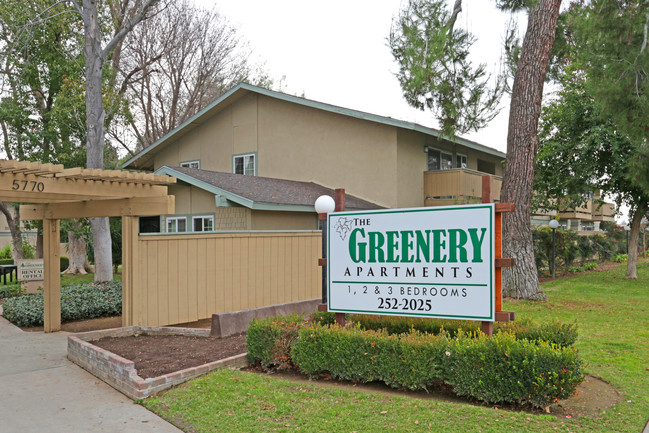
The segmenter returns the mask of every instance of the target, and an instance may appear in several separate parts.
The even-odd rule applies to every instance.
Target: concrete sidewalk
[[[0,430],[4,433],[20,433],[44,431],[53,433],[120,432],[170,432],[177,433],[181,431],[142,407],[79,367],[67,360],[67,333],[61,332],[49,334],[23,332],[0,316]]]

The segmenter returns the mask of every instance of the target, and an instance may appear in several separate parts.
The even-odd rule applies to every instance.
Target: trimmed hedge
[[[461,331],[468,333],[480,333],[480,322],[474,321],[465,321],[402,317],[395,316],[354,315],[349,318],[355,323],[359,324],[361,328],[368,330],[378,330],[383,329],[390,334],[398,334],[409,333],[414,330],[423,333],[437,335],[441,333],[446,333],[451,337],[455,336]],[[535,341],[545,341],[564,347],[572,346],[577,341],[577,324],[566,324],[554,321],[541,324],[536,323],[528,319],[523,319],[510,322],[494,322],[494,334],[507,332],[514,334],[517,339],[525,339]],[[332,324],[334,314],[326,312],[321,315],[331,315],[330,319],[323,319],[317,320],[322,324]]]
[[[299,316],[269,318],[251,322],[247,339],[249,361],[268,369],[274,367],[287,368],[295,366],[301,371],[312,376],[327,373],[338,379],[365,382],[380,381],[392,387],[416,390],[428,390],[441,383],[452,386],[456,395],[472,397],[487,403],[510,403],[541,408],[572,395],[583,379],[580,359],[575,348],[569,344],[564,347],[542,340],[549,335],[555,340],[569,342],[575,326],[561,328],[560,324],[535,326],[528,321],[515,336],[512,332],[513,323],[502,327],[501,332],[489,338],[482,334],[458,330],[453,336],[442,329],[438,335],[422,333],[414,329],[407,333],[391,333],[384,329],[374,330],[363,329],[358,325],[344,328],[317,323],[329,320],[326,315],[318,314],[318,321],[309,323]],[[557,329],[569,330],[564,334],[556,333]]]
[[[61,288],[61,318],[62,322],[120,315],[122,307],[122,291],[121,282],[114,281],[109,283],[95,284],[91,283],[64,287]],[[43,326],[43,293],[38,293],[20,296],[5,300],[3,304],[4,317],[18,326],[30,327],[31,326]]]
[[[301,325],[306,324],[305,318],[297,314],[265,318],[261,319],[255,319],[250,322],[247,332],[246,342],[247,346],[247,357],[250,363],[254,364],[258,362],[262,368],[266,370],[287,368],[290,364],[290,346],[297,337],[297,331]]]
[[[0,265],[13,265],[14,263],[13,259],[11,258],[7,258],[5,259],[0,259]]]

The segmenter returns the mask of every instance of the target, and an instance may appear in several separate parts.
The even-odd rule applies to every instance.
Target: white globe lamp
[[[333,198],[327,195],[321,195],[315,202],[315,209],[318,214],[327,214],[334,211],[335,207],[335,202]]]

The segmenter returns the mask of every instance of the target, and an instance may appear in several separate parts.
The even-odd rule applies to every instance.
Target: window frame
[[[232,173],[237,175],[236,168],[236,162],[237,158],[243,158],[243,173],[238,173],[241,174],[251,176],[257,176],[257,169],[258,163],[257,152],[248,152],[250,153],[234,154],[232,157]],[[246,157],[253,157],[253,174],[246,174]]]
[[[455,159],[456,165],[455,163],[455,168],[464,169],[468,169],[468,156],[465,154],[456,152]],[[458,158],[463,158],[465,166],[464,167],[460,166],[458,166]]]
[[[455,168],[454,167],[453,160],[454,162],[454,156],[453,152],[451,152],[437,148],[432,147],[428,147],[428,152],[438,152],[439,154],[439,168],[434,169],[436,168],[431,169],[428,161],[427,160],[428,167],[428,171],[443,171],[451,169]],[[443,154],[449,156],[450,156],[451,166],[446,168],[441,168],[443,167],[442,162],[442,156]]]
[[[214,215],[198,215],[196,216],[192,216],[192,232],[195,233],[199,233],[210,232],[214,231],[215,217]],[[204,221],[200,224],[202,224],[202,230],[196,230],[195,227],[195,221],[200,219],[200,220]],[[211,227],[209,230],[205,230],[205,220],[209,220],[211,223]]]
[[[184,161],[180,162],[180,167],[189,168],[200,169],[200,160],[191,160],[189,161]],[[193,164],[197,165],[195,166],[197,167],[192,167]]]
[[[185,216],[169,216],[165,218],[165,232],[168,233],[187,233],[187,217]],[[181,220],[185,222],[185,230],[181,231],[178,230],[178,222],[181,221]],[[168,228],[170,228],[170,223],[175,221],[176,225],[175,226],[176,230],[172,231]]]

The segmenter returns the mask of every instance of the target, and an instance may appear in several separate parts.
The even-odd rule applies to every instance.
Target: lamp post
[[[322,271],[322,304],[326,305],[327,303],[326,276],[327,268],[326,262],[327,256],[327,214],[334,211],[335,207],[335,202],[333,198],[326,195],[321,195],[315,202],[314,208],[318,214],[319,225],[322,232],[322,256],[323,260]]]
[[[556,232],[556,228],[558,228],[559,224],[559,223],[556,219],[552,219],[549,223],[549,226],[552,230],[552,277],[554,280],[555,276],[555,246]]]

